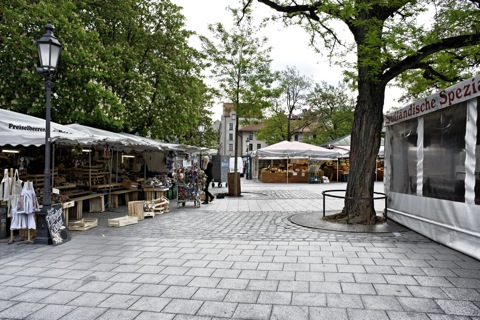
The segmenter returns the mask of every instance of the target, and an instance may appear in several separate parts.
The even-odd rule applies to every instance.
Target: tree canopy
[[[56,28],[54,33],[63,45],[54,90],[58,99],[52,99],[52,120],[61,123],[80,123],[117,132],[122,131],[173,141],[187,142],[188,132],[197,126],[200,118],[209,114],[208,107],[212,100],[209,88],[204,84],[201,72],[204,66],[201,53],[189,46],[187,41],[193,32],[185,29],[184,19],[179,7],[166,0],[134,0],[118,1],[82,0],[78,1],[66,0],[51,1],[1,0],[0,28],[0,67],[5,71],[0,74],[0,107],[40,117],[45,117],[45,97],[41,77],[35,73],[38,57],[34,42],[45,32],[44,26],[49,19]]]

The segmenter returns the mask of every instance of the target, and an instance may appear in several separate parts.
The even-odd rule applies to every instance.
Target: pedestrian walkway
[[[371,233],[334,231],[302,227],[289,221],[294,214],[321,215],[323,206],[322,191],[329,189],[345,189],[346,183],[314,184],[268,184],[242,179],[242,197],[216,199],[211,203],[197,208],[191,203],[179,207],[172,200],[170,213],[141,221],[137,224],[119,228],[107,227],[107,218],[126,215],[126,208],[122,207],[110,212],[87,214],[99,218],[99,226],[83,232],[71,232],[72,240],[59,246],[0,244],[0,319],[207,319],[431,319],[435,320],[458,319],[480,319],[480,261],[433,242],[412,231]],[[342,209],[342,200],[328,199],[325,208],[331,213]],[[384,201],[376,201],[376,211],[383,211]],[[212,193],[224,193],[227,189],[214,187]],[[382,183],[376,183],[375,191],[383,192]]]

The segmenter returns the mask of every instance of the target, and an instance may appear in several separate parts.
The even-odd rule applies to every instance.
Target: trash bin
[[[228,185],[227,178],[227,174],[229,170],[229,162],[230,156],[227,156],[215,155],[213,156],[212,157],[212,163],[213,183],[217,183],[218,188],[219,187],[223,187],[222,186],[223,181],[226,185]],[[214,184],[211,185],[214,186]]]
[[[238,172],[236,173],[228,173],[228,195],[231,196],[240,196],[241,192],[240,181],[240,173]],[[235,189],[235,181],[237,186]],[[235,176],[236,174],[236,178],[235,180]]]
[[[349,173],[345,173],[344,171],[343,176],[343,180],[344,182],[348,182],[349,177]]]

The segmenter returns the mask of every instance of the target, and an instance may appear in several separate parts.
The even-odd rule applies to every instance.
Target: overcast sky
[[[309,37],[307,33],[299,27],[290,26],[286,29],[279,22],[274,24],[270,24],[267,29],[262,30],[262,35],[267,35],[269,39],[268,44],[272,47],[271,58],[273,59],[272,64],[272,69],[278,71],[285,70],[287,66],[295,67],[301,74],[311,78],[316,82],[326,81],[331,84],[335,85],[342,80],[342,70],[338,67],[330,64],[327,58],[321,54],[317,53],[308,45]],[[240,1],[212,0],[170,0],[175,4],[183,8],[182,12],[186,19],[186,25],[187,29],[192,30],[202,35],[211,36],[207,28],[209,24],[221,22],[228,26],[231,25],[232,17],[230,13],[225,10],[227,3],[236,4]],[[398,96],[397,90],[387,90],[385,105],[385,111],[394,106],[400,106],[395,103],[394,98]],[[254,11],[255,15],[263,17],[271,14],[273,10],[259,4]],[[222,110],[222,106],[219,102],[212,111],[214,112],[213,119],[219,121]],[[195,38],[190,40],[190,44],[197,49],[201,48],[200,42]]]

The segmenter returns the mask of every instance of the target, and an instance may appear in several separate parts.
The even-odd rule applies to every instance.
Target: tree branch
[[[460,48],[480,44],[480,33],[476,33],[474,34],[457,36],[443,39],[436,43],[428,45],[418,50],[417,54],[409,56],[400,61],[389,66],[385,64],[382,69],[389,70],[383,73],[382,80],[385,84],[403,72],[410,69],[422,68],[422,60],[433,54],[443,50]]]

